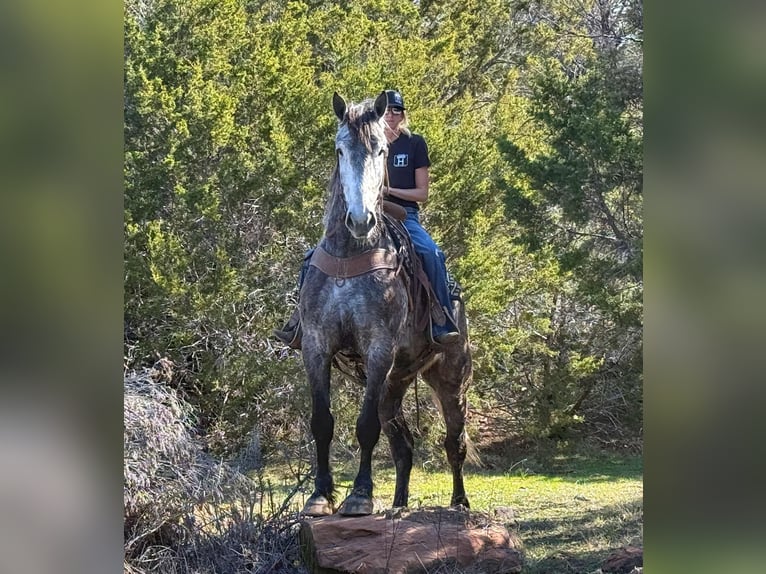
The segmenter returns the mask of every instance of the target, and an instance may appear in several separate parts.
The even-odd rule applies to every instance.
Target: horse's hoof
[[[319,495],[308,498],[301,513],[307,516],[324,516],[333,514],[333,507],[326,497]]]
[[[345,516],[359,516],[372,514],[373,510],[373,503],[371,498],[361,496],[352,494],[346,498],[340,507],[338,513]]]
[[[450,507],[458,511],[465,512],[470,509],[470,505],[466,496],[458,499],[453,499],[451,502]]]

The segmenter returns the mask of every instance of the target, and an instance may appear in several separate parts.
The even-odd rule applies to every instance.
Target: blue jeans
[[[443,326],[433,325],[433,335],[435,336],[451,331],[458,331],[452,318],[452,304],[447,285],[447,275],[445,257],[443,253],[419,222],[419,210],[411,207],[406,207],[407,216],[403,224],[410,234],[416,253],[420,256],[424,270],[432,286],[441,307],[446,309],[448,313],[447,323]]]

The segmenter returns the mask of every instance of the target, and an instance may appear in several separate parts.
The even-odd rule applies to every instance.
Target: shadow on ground
[[[581,482],[612,481],[618,479],[641,479],[643,475],[643,465],[640,453],[626,452],[612,452],[588,448],[580,444],[570,448],[555,446],[526,445],[517,443],[514,439],[508,438],[485,444],[479,449],[482,460],[481,467],[470,469],[475,474],[484,474],[539,475]]]
[[[619,548],[630,545],[642,546],[643,499],[637,498],[617,505],[589,509],[579,513],[566,515],[559,519],[539,519],[525,520],[521,517],[514,531],[523,541],[525,549],[530,550],[534,549],[536,556],[527,556],[524,572],[530,574],[555,573],[578,573],[585,574],[596,571],[606,558]],[[543,552],[548,548],[552,549],[550,555]]]

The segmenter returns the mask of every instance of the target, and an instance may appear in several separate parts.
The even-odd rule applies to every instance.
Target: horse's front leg
[[[334,431],[334,419],[330,410],[330,360],[328,356],[315,352],[304,350],[304,363],[311,389],[312,405],[311,430],[315,441],[316,451],[316,467],[315,488],[313,493],[304,506],[303,513],[310,516],[318,516],[332,514],[334,510],[334,483],[329,463],[329,450]]]
[[[372,513],[373,509],[372,495],[373,491],[372,473],[371,468],[373,450],[379,439],[380,431],[380,425],[377,414],[378,396],[379,386],[375,387],[367,383],[363,406],[356,423],[356,434],[360,447],[360,464],[352,492],[344,501],[339,509],[339,514],[352,516],[357,515],[368,515]]]
[[[360,464],[352,492],[344,501],[339,510],[339,514],[346,515],[370,515],[373,511],[372,453],[379,439],[381,428],[378,410],[380,391],[393,359],[392,353],[379,354],[374,357],[368,357],[366,387],[363,405],[356,424],[356,434],[360,447]]]
[[[382,428],[388,439],[396,470],[396,483],[393,503],[393,507],[406,507],[408,503],[410,474],[412,466],[413,452],[413,438],[406,422],[402,409],[402,401],[406,390],[414,377],[398,381],[387,381],[381,397],[378,410]]]

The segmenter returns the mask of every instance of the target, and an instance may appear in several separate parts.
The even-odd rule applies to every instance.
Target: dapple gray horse
[[[469,445],[465,432],[466,392],[473,374],[464,308],[461,301],[454,301],[453,312],[461,332],[460,341],[436,347],[425,332],[415,330],[406,284],[400,267],[380,268],[352,277],[332,276],[310,265],[300,292],[300,309],[303,332],[302,352],[312,397],[311,429],[316,445],[316,466],[315,489],[302,511],[308,515],[321,516],[335,512],[334,483],[329,461],[329,451],[335,423],[330,408],[331,366],[352,365],[352,376],[366,387],[363,402],[356,424],[356,434],[361,450],[361,460],[352,491],[337,511],[344,515],[364,515],[373,513],[372,453],[382,430],[387,437],[397,473],[393,507],[406,507],[413,454],[413,439],[402,412],[402,400],[407,389],[419,373],[433,390],[433,395],[445,419],[446,433],[444,444],[453,476],[452,506],[469,505],[461,473]],[[384,91],[376,99],[348,105],[336,92],[333,96],[333,109],[340,123],[335,140],[337,161],[329,187],[329,197],[324,219],[324,235],[319,245],[342,268],[345,262],[374,250],[395,257],[395,245],[384,221],[382,209],[387,150],[383,118],[387,103]]]

